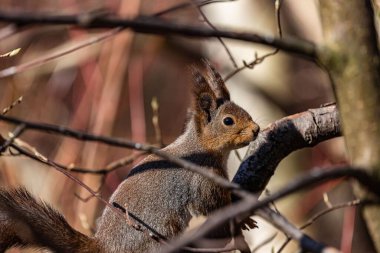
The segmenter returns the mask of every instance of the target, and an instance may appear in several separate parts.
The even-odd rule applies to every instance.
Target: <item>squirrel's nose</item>
[[[256,138],[258,135],[260,131],[260,127],[258,125],[256,128],[252,130],[254,139],[256,139]]]

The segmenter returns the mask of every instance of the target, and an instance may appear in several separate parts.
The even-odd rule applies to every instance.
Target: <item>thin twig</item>
[[[0,71],[0,78],[8,77],[24,71],[35,67],[40,66],[48,62],[70,53],[74,52],[80,49],[102,41],[109,38],[122,30],[121,28],[116,28],[109,31],[103,33],[97,36],[95,36],[80,42],[77,44],[68,48],[58,51],[48,55],[45,55],[41,57],[26,63],[20,65],[7,68]]]
[[[59,163],[51,160],[49,159],[50,162],[56,166],[69,172],[72,172],[86,174],[90,174],[103,176],[108,174],[113,171],[123,167],[131,163],[141,156],[145,155],[145,153],[137,153],[129,156],[125,157],[122,158],[112,162],[104,167],[104,168],[99,169],[91,168],[93,169],[86,168],[82,168],[76,167],[72,164],[66,166]],[[32,146],[28,143],[19,139],[18,138],[18,143],[20,144],[29,151],[35,154],[40,157],[45,157],[47,159],[46,157],[39,152],[36,148]],[[20,154],[26,155],[22,150]]]
[[[311,225],[318,219],[326,214],[335,210],[347,207],[357,206],[360,205],[374,203],[372,202],[362,201],[359,199],[358,199],[344,203],[339,204],[330,206],[326,209],[319,212],[309,219],[306,223],[298,228],[302,230]],[[283,250],[291,240],[291,238],[287,236],[287,237],[283,244],[282,244],[277,252],[277,253],[281,253]]]
[[[242,190],[238,184],[232,183],[222,177],[217,175],[210,170],[206,170],[202,167],[188,161],[165,152],[154,146],[120,139],[121,138],[112,138],[99,135],[94,135],[87,133],[70,129],[62,126],[51,125],[51,124],[36,123],[15,118],[2,115],[0,115],[0,120],[6,121],[15,124],[25,124],[25,128],[45,132],[54,133],[81,140],[98,142],[113,146],[134,149],[147,152],[148,153],[152,153],[158,156],[176,164],[181,167],[192,171],[212,180],[219,185],[234,192],[238,196],[243,197],[250,194],[249,192]],[[54,166],[59,167],[55,163]],[[61,167],[60,170],[64,170]]]
[[[312,217],[304,224],[299,228],[302,229],[303,229],[311,225],[318,219],[322,216],[332,211],[342,208],[355,206],[363,204],[363,201],[359,200],[361,199],[357,199],[346,203],[338,204],[330,207],[330,208],[323,210],[316,214]],[[365,201],[364,203],[366,203]]]
[[[74,192],[74,196],[78,198],[80,201],[84,202],[88,202],[89,200],[94,198],[95,196],[90,193],[91,194],[87,197],[84,197],[80,196],[80,193]],[[97,189],[93,191],[97,194],[97,195],[101,197],[101,193],[100,193],[103,186],[105,182],[106,178],[106,176],[104,175],[102,175],[101,181]]]
[[[325,192],[323,195],[323,200],[327,207],[331,208],[332,206],[331,202],[330,201],[327,193]]]
[[[344,177],[353,178],[378,197],[380,197],[380,189],[378,186],[380,183],[375,179],[365,170],[352,167],[342,167],[329,170],[315,169],[302,177],[295,180],[282,189],[274,193],[270,196],[260,201],[252,195],[248,195],[234,205],[230,205],[217,211],[207,219],[205,223],[195,232],[186,234],[171,243],[163,252],[170,253],[175,252],[184,247],[203,237],[213,229],[221,225],[228,220],[235,218],[242,220],[248,217],[254,212],[266,206],[272,202],[305,188],[309,188],[333,179]],[[325,248],[321,244],[298,232],[299,237],[293,238],[299,241],[303,249],[313,251],[314,246]]]
[[[240,162],[244,161],[243,160],[241,156],[238,151],[239,150],[234,150],[234,153],[237,158],[239,161]]]
[[[11,134],[10,132],[10,138],[2,142],[0,146],[0,154],[4,152],[14,141],[17,138],[23,133],[26,128],[27,127],[23,124],[19,124]]]
[[[18,54],[21,50],[21,48],[17,48],[12,50],[7,52],[0,55],[0,58],[11,57],[12,57]]]
[[[224,79],[224,81],[226,81],[238,73],[246,68],[252,69],[257,65],[262,63],[265,59],[278,53],[280,49],[276,48],[275,50],[269,53],[263,55],[259,57],[256,52],[255,55],[255,59],[249,63],[245,61],[243,61],[243,66],[235,69],[235,70],[228,74]],[[277,28],[277,32],[279,36],[279,38],[282,38],[282,30],[280,16],[281,0],[276,0],[275,3],[275,13]]]
[[[252,250],[251,252],[254,253],[269,243],[274,240],[274,239],[277,235],[277,233],[274,233],[274,234],[270,236],[266,239],[260,243],[253,249]]]
[[[145,155],[144,151],[143,153],[138,153],[127,156],[112,162],[110,164],[106,165],[104,169],[90,169],[74,167],[67,167],[70,171],[78,173],[91,174],[97,174],[104,175],[123,167],[132,163],[138,158],[144,155]],[[55,163],[59,166],[62,166],[57,163]]]
[[[28,151],[24,148],[14,143],[10,146],[22,154],[30,158],[46,165],[48,165],[54,168],[60,172],[88,191],[92,195],[96,198],[106,206],[110,208],[114,213],[118,215],[122,218],[125,218],[125,215],[121,212],[119,208],[117,208],[113,205],[108,202],[101,197],[87,185],[67,171],[57,166],[47,158],[39,154],[35,154]],[[128,214],[134,219],[137,224],[133,224],[132,228],[133,227],[139,231],[141,231],[148,235],[149,237],[154,238],[158,237],[162,239],[165,238],[160,234],[156,231],[152,229],[148,226],[141,220],[131,213]]]
[[[16,100],[11,104],[11,105],[7,107],[2,110],[2,114],[5,115],[10,111],[16,106],[22,102],[23,98],[23,96],[21,96]]]
[[[204,13],[202,9],[201,10],[201,6],[197,5],[195,0],[190,0],[191,2],[196,8],[203,19],[210,27],[216,31],[218,31],[219,30],[215,27]],[[238,68],[238,66],[235,59],[232,54],[228,47],[225,43],[222,38],[218,37],[216,37],[219,41],[225,50],[230,59],[230,60],[235,68]]]
[[[153,114],[152,118],[152,122],[154,129],[155,133],[156,141],[160,148],[164,146],[162,138],[161,130],[159,122],[159,104],[157,98],[158,97],[153,97],[151,101],[151,106]]]
[[[191,7],[191,3],[189,2],[184,2],[186,3],[181,3],[173,6],[161,11],[157,12],[151,15],[157,17],[165,15],[173,12],[179,10]],[[204,1],[195,1],[197,6],[199,7],[215,3],[219,3],[232,2],[237,0],[206,0]]]
[[[238,249],[233,245],[226,245],[226,247],[222,248],[200,248],[186,247],[182,248],[187,251],[185,252],[190,252],[207,253],[215,253],[230,252]]]
[[[30,25],[34,24],[47,25],[73,25],[81,27],[84,25],[86,29],[95,28],[111,28],[120,27],[132,29],[134,32],[153,34],[176,35],[205,38],[216,37],[226,38],[243,41],[257,43],[281,49],[285,51],[300,55],[312,60],[316,59],[317,54],[316,45],[308,41],[289,37],[283,39],[267,35],[262,35],[254,33],[240,32],[224,29],[214,30],[209,28],[171,22],[155,17],[139,17],[132,19],[126,19],[115,17],[100,17],[89,21],[88,23],[84,24],[82,19],[83,14],[71,15],[62,15],[58,16],[46,15],[39,13],[12,13],[0,12],[0,21],[7,22],[12,22],[21,25]]]

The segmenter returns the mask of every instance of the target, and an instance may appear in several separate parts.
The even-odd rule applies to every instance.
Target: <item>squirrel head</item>
[[[205,149],[211,152],[220,152],[233,150],[247,145],[256,138],[259,131],[259,126],[254,122],[249,114],[243,109],[234,103],[230,101],[230,95],[221,76],[209,62],[204,60],[208,74],[205,77],[197,68],[192,68],[194,87],[193,102],[192,107],[194,124],[196,133],[198,140]]]

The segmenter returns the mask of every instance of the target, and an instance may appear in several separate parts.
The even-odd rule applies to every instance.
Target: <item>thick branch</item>
[[[139,17],[132,19],[124,19],[116,17],[92,17],[88,14],[74,15],[64,15],[56,16],[32,13],[12,13],[0,12],[0,21],[15,23],[21,26],[36,24],[43,25],[71,25],[80,26],[86,28],[113,28],[120,27],[132,29],[134,32],[153,34],[180,35],[194,37],[208,37],[225,38],[262,44],[284,50],[285,51],[298,54],[314,59],[316,55],[316,49],[314,44],[303,40],[288,37],[284,39],[277,38],[269,35],[261,35],[253,33],[241,32],[236,32],[231,30],[223,29],[216,30],[209,28],[169,22],[156,17]]]
[[[293,151],[307,147],[311,147],[321,142],[334,137],[340,136],[340,122],[338,112],[334,104],[329,106],[313,109],[281,119],[273,123],[259,134],[258,138],[250,144],[246,157],[234,178],[233,182],[238,184],[248,191],[259,194],[266,186],[269,180],[274,173],[276,168],[280,161]]]

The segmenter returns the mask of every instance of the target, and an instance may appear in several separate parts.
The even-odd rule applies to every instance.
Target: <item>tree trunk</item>
[[[380,76],[379,55],[373,10],[370,0],[337,1],[321,0],[321,15],[325,38],[325,45],[319,48],[319,59],[329,72],[332,80],[339,107],[347,149],[353,165],[364,167],[371,171],[374,176],[380,176]],[[380,252],[380,207],[373,206],[364,208],[364,216],[377,251]],[[358,187],[355,192],[361,198],[368,197],[362,188]]]

